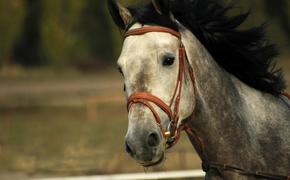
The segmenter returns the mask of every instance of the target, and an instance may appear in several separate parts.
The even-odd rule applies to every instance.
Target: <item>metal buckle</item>
[[[167,139],[166,138],[166,143],[170,145],[171,144],[175,141],[176,137],[174,126],[171,120],[169,124],[168,123],[167,132],[166,130],[165,135]]]

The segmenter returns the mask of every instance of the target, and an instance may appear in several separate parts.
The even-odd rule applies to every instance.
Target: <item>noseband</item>
[[[181,40],[181,34],[178,32],[171,29],[159,26],[151,26],[149,27],[144,27],[136,29],[130,30],[124,34],[125,39],[130,36],[134,36],[141,35],[152,32],[168,33],[178,38],[180,42],[179,51],[179,71],[177,76],[177,80],[175,88],[173,91],[173,95],[168,106],[163,100],[158,97],[148,92],[136,92],[131,95],[128,99],[127,108],[129,112],[133,104],[141,104],[147,107],[151,111],[154,116],[155,120],[160,128],[163,136],[166,140],[167,149],[175,145],[179,139],[181,131],[187,129],[185,125],[179,126],[179,108],[182,89],[183,82],[186,77],[186,52],[183,44]],[[154,104],[159,107],[162,111],[166,113],[170,121],[169,127],[165,128],[162,125],[160,116],[154,108],[152,104]],[[192,67],[188,64],[188,70],[193,85],[195,80]]]

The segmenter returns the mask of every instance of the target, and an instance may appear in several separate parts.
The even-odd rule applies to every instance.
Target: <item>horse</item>
[[[232,3],[225,3],[209,0],[154,0],[138,6],[125,7],[115,0],[108,0],[108,9],[115,23],[124,34],[124,41],[121,54],[117,62],[118,68],[124,79],[124,93],[127,99],[128,117],[128,129],[125,139],[125,147],[128,154],[144,167],[148,167],[161,163],[165,156],[166,150],[177,144],[181,131],[185,130],[191,142],[202,160],[202,168],[206,173],[205,180],[216,180],[227,179],[231,180],[272,179],[290,179],[290,120],[289,95],[285,94],[286,85],[281,69],[274,67],[278,53],[276,46],[268,40],[265,34],[265,25],[244,29],[238,28],[249,17],[249,13],[242,13],[234,15],[228,15],[236,6]]]

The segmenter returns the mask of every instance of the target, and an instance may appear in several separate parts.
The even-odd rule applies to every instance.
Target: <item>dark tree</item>
[[[113,42],[111,30],[111,27],[109,23],[109,19],[106,13],[108,13],[106,10],[106,1],[87,1],[86,7],[83,10],[81,27],[83,28],[83,32],[84,37],[88,43],[89,51],[91,52],[91,56],[103,60],[111,60],[113,57],[113,50],[111,49],[113,46]]]
[[[32,66],[41,65],[45,63],[41,60],[40,54],[41,48],[40,35],[40,31],[41,11],[42,13],[41,5],[41,1],[37,0],[26,0],[26,5],[27,13],[24,22],[24,24],[20,38],[16,43],[14,50],[13,57],[14,62],[26,66]]]

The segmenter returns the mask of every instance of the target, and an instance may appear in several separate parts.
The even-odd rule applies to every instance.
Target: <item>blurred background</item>
[[[122,45],[122,38],[117,28],[113,23],[107,11],[105,0],[0,0],[0,179],[14,179],[26,177],[50,176],[87,175],[135,172],[169,170],[200,169],[200,161],[184,134],[180,143],[168,152],[166,162],[154,168],[144,169],[138,165],[125,154],[123,147],[123,141],[127,126],[127,119],[125,103],[122,92],[122,79],[119,75],[115,63]],[[251,26],[266,21],[269,27],[268,32],[270,39],[278,44],[281,50],[281,54],[278,65],[283,68],[288,81],[290,81],[290,0],[240,0],[238,11],[245,11],[250,8],[252,14],[244,27]],[[135,0],[120,0],[124,5],[139,2]]]

